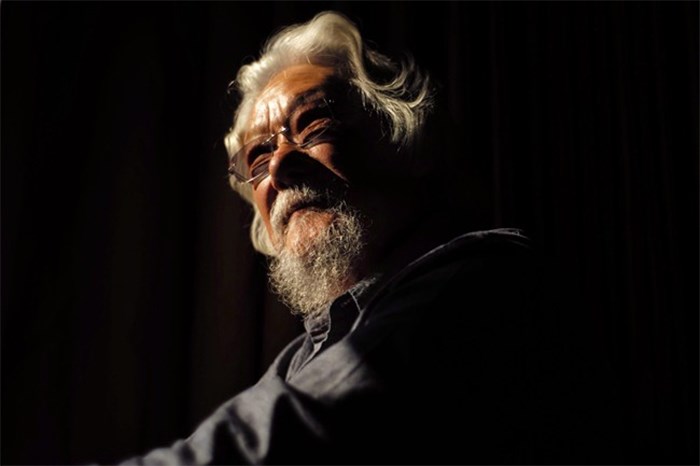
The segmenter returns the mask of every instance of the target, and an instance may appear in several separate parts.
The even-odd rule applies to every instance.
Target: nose
[[[297,145],[283,138],[279,138],[282,139],[270,159],[268,168],[271,184],[278,191],[298,185],[308,180],[313,174],[315,163],[314,159],[308,154],[299,149]]]

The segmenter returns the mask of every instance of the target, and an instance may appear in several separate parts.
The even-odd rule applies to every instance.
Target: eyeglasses
[[[331,105],[335,101],[324,98],[320,104],[312,108],[306,106],[286,119],[285,125],[277,132],[269,135],[261,135],[244,144],[232,157],[228,169],[228,174],[235,177],[238,181],[256,186],[269,174],[269,165],[272,157],[279,146],[277,142],[281,134],[294,149],[309,149],[319,144],[333,141],[337,133],[338,123],[331,110]],[[296,134],[292,135],[289,122],[295,121],[297,128]]]

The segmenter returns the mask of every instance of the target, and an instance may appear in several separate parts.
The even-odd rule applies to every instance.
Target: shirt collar
[[[397,273],[384,277],[378,274],[361,281],[333,301],[321,312],[304,320],[304,326],[314,346],[314,353],[337,341],[359,325],[364,316],[364,310],[371,301],[385,290],[390,288],[426,264],[442,256],[449,256],[454,251],[463,247],[468,244],[490,238],[507,239],[511,241],[522,241],[527,239],[521,230],[510,228],[499,228],[490,230],[476,231],[460,235],[422,255],[407,265]]]
[[[304,326],[314,346],[314,352],[338,340],[347,334],[353,328],[370,296],[370,291],[378,279],[377,275],[359,282],[346,292],[337,298],[321,312],[304,320]]]

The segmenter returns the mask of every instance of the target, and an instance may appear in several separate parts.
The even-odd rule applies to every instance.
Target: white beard
[[[330,225],[302,247],[295,247],[294,251],[283,247],[278,250],[277,256],[271,259],[269,277],[273,289],[294,314],[298,314],[306,318],[322,311],[331,301],[354,285],[353,273],[364,248],[365,228],[360,214],[345,203],[328,193],[320,193],[307,187],[281,192],[272,208],[271,223],[278,237],[283,239],[285,234],[283,222],[286,212],[292,204],[302,201],[323,201],[324,211],[334,213],[334,218]],[[295,228],[303,228],[302,224]]]

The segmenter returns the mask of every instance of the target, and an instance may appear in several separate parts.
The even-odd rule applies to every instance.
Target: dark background
[[[624,383],[629,464],[698,464],[698,2],[419,3],[415,2],[194,2],[1,2],[2,64],[2,464],[114,462],[184,437],[220,403],[255,381],[277,352],[301,327],[266,291],[263,258],[252,251],[247,239],[250,214],[245,205],[228,187],[222,137],[232,118],[225,90],[239,66],[253,60],[267,35],[284,25],[304,21],[323,8],[344,11],[380,49],[391,54],[409,51],[442,82],[465,162],[486,167],[484,204],[490,226],[522,226],[558,267],[572,305],[561,312],[583,312],[596,322],[593,333]]]

